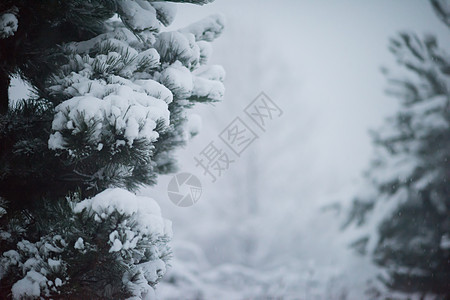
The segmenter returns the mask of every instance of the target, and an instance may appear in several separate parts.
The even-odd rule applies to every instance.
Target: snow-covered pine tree
[[[382,282],[390,294],[407,298],[414,294],[421,298],[430,296],[434,299],[447,299],[450,288],[450,113],[450,56],[443,50],[439,48],[435,36],[428,35],[421,39],[412,33],[401,33],[390,41],[389,48],[401,67],[403,75],[395,75],[386,70],[386,74],[390,82],[389,92],[400,100],[400,107],[397,113],[386,121],[385,126],[373,133],[376,150],[376,157],[367,175],[368,186],[354,200],[347,225],[354,226],[361,233],[360,238],[352,245],[361,252],[372,255],[374,262],[385,271],[380,277]],[[450,8],[445,1],[432,1],[433,6],[440,17],[448,26],[450,17]]]
[[[71,299],[96,298],[152,298],[153,288],[164,274],[170,253],[168,242],[172,236],[170,222],[162,218],[159,206],[150,198],[136,196],[133,192],[141,186],[154,183],[157,174],[175,171],[175,162],[171,155],[173,148],[184,144],[190,134],[185,128],[185,110],[197,102],[221,101],[224,93],[224,70],[219,66],[206,65],[212,50],[210,43],[223,31],[223,17],[215,15],[176,31],[161,31],[174,20],[177,2],[205,4],[210,0],[170,1],[123,0],[109,1],[29,1],[3,1],[0,5],[0,73],[1,80],[0,145],[0,295],[5,298],[23,299],[45,297]],[[8,85],[11,75],[19,75],[35,89],[35,97],[13,104],[8,100]]]

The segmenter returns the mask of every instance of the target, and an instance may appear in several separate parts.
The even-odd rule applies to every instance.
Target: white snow
[[[193,74],[199,77],[210,80],[217,80],[221,82],[223,82],[225,78],[225,71],[223,67],[219,65],[212,65],[208,66],[202,66],[197,69],[193,72]]]
[[[174,257],[173,266],[165,276],[165,280],[161,282],[156,290],[157,296],[161,299],[284,299],[294,300],[301,299],[340,299],[341,285],[344,280],[343,275],[333,266],[323,267],[311,261],[301,262],[297,260],[286,260],[269,268],[256,268],[234,263],[226,263],[218,265],[212,265],[208,262],[202,249],[188,241],[179,241],[174,248]]]
[[[149,3],[155,8],[157,12],[157,16],[161,23],[166,26],[170,25],[173,21],[175,17],[177,9],[177,7],[175,3],[168,3],[154,2]]]
[[[446,234],[441,237],[440,246],[440,248],[444,250],[449,250],[450,248],[450,235]]]
[[[139,284],[135,284],[131,281],[129,279],[126,283],[127,289],[131,291],[131,293],[135,295],[126,299],[127,300],[157,300],[155,292],[153,288],[146,282],[145,278],[141,275],[138,280]]]
[[[102,134],[106,131],[105,127],[115,126],[116,130],[123,133],[130,147],[136,138],[144,138],[151,142],[155,141],[159,135],[156,131],[156,122],[161,119],[167,126],[169,123],[169,114],[167,103],[163,100],[158,99],[136,89],[134,90],[128,85],[121,85],[113,82],[110,86],[115,88],[115,93],[112,93],[102,99],[89,95],[74,97],[58,105],[55,109],[56,113],[52,125],[53,132],[49,139],[49,149],[65,149],[66,143],[60,131],[70,130],[72,134],[80,133],[84,124],[92,125],[97,124],[91,142],[97,146],[102,140]],[[117,78],[111,77],[111,83]]]
[[[397,181],[396,180],[403,182],[409,179],[414,170],[418,167],[419,163],[415,158],[409,155],[401,155],[397,156],[391,156],[386,158],[381,167],[374,169],[372,173],[372,177],[377,184],[384,184]]]
[[[62,285],[62,280],[60,278],[56,278],[55,281],[55,286],[57,287]]]
[[[225,78],[225,71],[222,66],[216,65],[210,66],[202,66],[197,69],[193,72],[193,77],[194,87],[192,92],[192,96],[201,98],[205,97],[214,100],[218,101],[223,100],[225,89],[223,82]]]
[[[119,239],[115,239],[112,246],[109,251],[110,252],[116,252],[121,250],[122,248],[122,244],[120,240]]]
[[[446,108],[449,104],[449,101],[446,96],[440,95],[430,99],[417,103],[411,106],[407,111],[411,114],[413,118],[411,122],[411,126],[412,130],[418,139],[428,136],[431,132],[445,129],[449,127],[449,123],[446,117]]]
[[[212,41],[219,36],[222,32],[224,28],[225,24],[225,17],[220,14],[214,14],[204,19],[194,23],[180,30],[180,32],[185,32],[194,34],[196,41],[200,41],[203,40],[208,41]]]
[[[22,268],[24,272],[35,269],[39,266],[40,261],[41,260],[37,258],[39,257],[33,257],[29,258],[23,263]]]
[[[136,31],[151,30],[157,31],[160,27],[160,24],[156,16],[156,11],[154,7],[150,5],[147,1],[139,0],[130,0],[126,1],[122,0],[117,2],[120,10],[120,14],[123,21],[126,24]]]
[[[163,121],[164,125],[169,125],[169,117],[168,104],[174,100],[173,91],[179,99],[190,96],[193,86],[191,72],[182,66],[180,62],[176,62],[157,75],[158,79],[152,77],[148,74],[151,70],[159,65],[160,55],[155,48],[148,48],[138,51],[129,44],[137,45],[138,40],[134,37],[130,37],[130,31],[119,27],[114,32],[105,34],[84,42],[70,44],[65,47],[75,52],[69,64],[65,66],[68,72],[66,76],[56,77],[56,84],[50,88],[55,93],[62,93],[73,97],[56,106],[52,127],[53,131],[49,139],[49,149],[67,149],[67,132],[73,135],[80,133],[84,123],[97,126],[90,141],[92,148],[102,149],[105,144],[102,140],[106,127],[114,126],[118,133],[125,136],[127,144],[131,147],[136,139],[144,138],[153,143],[159,136],[156,127],[157,121]],[[150,4],[146,4],[141,1],[132,1],[125,5],[127,13],[137,13],[142,10],[153,9]],[[193,47],[198,50],[194,60],[198,60],[200,51],[193,38],[191,42],[185,38],[186,34],[175,32],[167,35],[181,35],[186,47]],[[112,49],[106,54],[98,54],[94,57],[90,57],[86,54],[93,48],[99,48]],[[98,72],[103,72],[98,77]],[[159,41],[163,44],[164,39]]]
[[[13,250],[10,250],[3,253],[3,257],[8,258],[8,259],[10,262],[10,264],[15,265],[19,262],[21,261],[20,255],[17,251]]]
[[[65,74],[55,78],[55,84],[49,89],[55,94],[62,94],[70,98],[57,106],[48,143],[49,148],[55,150],[67,150],[71,156],[83,155],[77,150],[73,149],[70,140],[73,135],[83,134],[85,125],[95,126],[86,148],[100,151],[106,147],[112,149],[123,146],[132,147],[136,139],[144,139],[151,143],[155,142],[159,137],[156,126],[161,121],[167,127],[170,123],[170,114],[168,106],[174,99],[178,101],[190,98],[198,99],[221,100],[224,95],[224,69],[218,66],[196,68],[207,62],[211,53],[211,45],[206,41],[211,41],[221,33],[224,23],[223,17],[219,15],[211,16],[182,30],[158,33],[161,25],[158,17],[165,23],[170,23],[175,13],[174,4],[146,2],[142,0],[118,1],[120,17],[128,28],[121,27],[120,22],[110,23],[111,31],[86,41],[64,45],[65,49],[73,54],[69,63],[63,67]],[[108,135],[112,126],[116,130],[117,140],[112,142]],[[147,34],[151,35],[152,42],[144,38]],[[93,50],[103,49],[92,57]],[[162,66],[162,70],[154,71]]]
[[[137,55],[135,60],[138,65],[142,67],[144,67],[143,71],[149,71],[154,68],[158,66],[160,61],[160,55],[155,48],[151,48],[141,52]]]
[[[194,77],[193,81],[194,83],[194,87],[192,92],[192,96],[195,96],[201,98],[205,97],[214,100],[219,101],[223,99],[225,91],[225,88],[222,82],[214,80],[209,80],[204,78],[198,77]]]
[[[80,236],[75,243],[74,246],[75,249],[83,250],[85,246],[84,247],[84,242],[82,238]]]
[[[16,16],[12,13],[5,13],[1,15],[0,16],[0,39],[4,39],[14,35],[18,28],[18,20]]]
[[[165,263],[160,259],[159,259],[152,261],[143,263],[138,265],[139,269],[140,267],[144,275],[145,279],[149,282],[156,282],[166,271]]]
[[[160,278],[165,274],[166,270],[165,263],[159,259],[139,264],[131,271],[126,273],[122,280],[126,285],[127,289],[136,297],[128,298],[129,299],[156,299],[155,292],[153,288],[150,283],[154,284]],[[131,277],[135,278],[132,282]]]
[[[56,260],[49,258],[48,261],[47,260],[49,266],[53,272],[58,272],[60,270],[61,266],[61,260]]]
[[[134,83],[142,87],[142,88],[148,95],[164,101],[168,104],[172,102],[173,100],[173,96],[169,89],[155,80],[147,79],[149,80],[136,80]]]
[[[74,209],[75,213],[80,213],[83,209],[87,209],[90,214],[95,214],[100,215],[104,220],[115,211],[130,217],[129,223],[136,222],[140,233],[144,234],[153,235],[151,234],[172,236],[171,222],[161,217],[161,211],[156,201],[148,197],[138,196],[126,190],[118,188],[111,188],[113,189],[108,189],[98,194],[93,198],[84,200],[76,205]]]
[[[116,46],[116,51],[122,54],[126,54],[126,49],[136,54],[136,50],[129,47],[129,43],[130,44],[138,42],[137,37],[129,29],[122,27],[116,27],[113,31],[102,34],[91,39],[86,41],[76,42],[65,45],[63,46],[68,49],[83,56],[88,53],[91,49],[100,45],[105,45],[105,41]]]
[[[123,221],[117,224],[116,229],[110,232],[108,238],[109,252],[117,252],[124,263],[131,267],[123,275],[122,282],[131,294],[144,300],[154,294],[152,285],[156,284],[166,271],[166,263],[160,259],[160,255],[166,248],[167,244],[151,244],[143,251],[137,247],[138,243],[155,241],[159,238],[172,238],[172,233],[171,222],[161,217],[161,211],[158,204],[152,199],[148,197],[138,196],[126,190],[118,188],[112,188],[104,191],[89,199],[84,200],[74,206],[74,213],[86,213],[90,216],[99,219],[108,219],[113,213],[117,213],[123,216]]]
[[[175,98],[180,99],[185,99],[190,97],[194,86],[192,76],[190,71],[178,61],[176,61],[164,70],[161,74],[160,82],[169,89],[173,93]]]
[[[12,293],[13,299],[22,299],[30,297],[37,297],[41,296],[41,289],[45,289],[47,285],[47,278],[41,274],[33,270],[28,272],[24,278],[18,281],[13,285],[12,289]]]
[[[168,32],[163,32],[158,35],[156,42],[154,46],[156,50],[157,50],[161,57],[161,61],[170,63],[179,60],[184,65],[189,68],[193,66],[196,66],[200,59],[200,49],[196,42],[193,34],[187,33],[183,33],[175,31]]]
[[[207,64],[211,56],[213,51],[211,43],[204,41],[198,41],[197,44],[200,50],[200,64],[204,65]]]
[[[26,240],[23,240],[17,243],[17,248],[21,251],[26,252],[24,253],[29,253],[37,255],[38,254],[38,250],[34,244]]]

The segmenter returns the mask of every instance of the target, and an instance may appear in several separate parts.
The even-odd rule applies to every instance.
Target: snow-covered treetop
[[[211,51],[203,40],[211,41],[220,34],[223,28],[223,19],[220,15],[212,16],[179,31],[165,32],[158,33],[162,23],[169,24],[175,11],[171,3],[152,3],[144,1],[120,1],[119,12],[123,23],[111,22],[112,31],[87,41],[65,45],[65,50],[71,55],[68,64],[64,65],[62,74],[56,76],[50,86],[51,93],[55,96],[62,96],[69,99],[58,105],[52,128],[54,132],[51,136],[49,143],[50,149],[65,149],[68,143],[64,137],[64,132],[76,135],[82,131],[83,126],[95,124],[95,129],[89,142],[96,145],[103,144],[102,134],[112,131],[105,128],[113,127],[117,135],[122,135],[124,141],[131,146],[136,138],[143,138],[153,143],[158,137],[157,122],[161,121],[165,126],[169,126],[169,115],[168,104],[174,99],[200,99],[221,100],[224,93],[223,81],[225,72],[218,66],[205,66]]]
[[[141,151],[147,158],[147,163],[154,166],[154,162],[148,161],[154,152],[159,152],[153,145],[163,133],[170,131],[179,132],[180,128],[174,128],[171,124],[185,116],[172,114],[170,106],[184,107],[194,102],[208,102],[221,100],[224,95],[224,82],[225,72],[221,66],[211,66],[207,65],[211,52],[210,42],[220,35],[224,27],[224,18],[220,15],[213,15],[191,25],[176,31],[162,31],[163,26],[170,24],[174,18],[176,8],[174,3],[134,0],[132,1],[118,1],[117,13],[120,19],[112,18],[106,24],[108,31],[89,40],[64,44],[61,48],[68,60],[60,67],[61,71],[48,81],[48,89],[51,100],[56,104],[52,130],[48,143],[50,149],[69,155],[74,160],[83,159],[98,151],[111,157],[110,162],[116,162],[115,155],[128,149],[145,146],[147,150]],[[105,168],[94,174],[82,174],[104,179],[112,176],[104,174]],[[125,174],[133,174],[133,167],[126,166],[121,168]],[[171,139],[185,140],[184,134],[176,133]]]

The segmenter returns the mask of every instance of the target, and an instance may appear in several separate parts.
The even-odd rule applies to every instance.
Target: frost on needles
[[[0,296],[13,299],[51,297],[74,298],[154,299],[154,287],[164,274],[171,254],[169,244],[172,235],[170,221],[163,218],[156,200],[137,196],[133,192],[141,186],[155,183],[156,175],[175,171],[175,162],[171,155],[172,150],[185,143],[193,131],[186,126],[186,110],[198,102],[206,103],[223,100],[225,71],[219,66],[208,65],[212,41],[222,33],[225,20],[217,14],[175,31],[162,31],[174,20],[176,9],[184,6],[172,2],[204,4],[212,1],[169,1],[155,2],[142,0],[118,1],[3,1],[0,5],[0,210]],[[12,75],[20,75],[36,91],[33,97],[13,104],[8,100],[7,89]]]

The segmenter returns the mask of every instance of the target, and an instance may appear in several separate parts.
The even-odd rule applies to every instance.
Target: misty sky
[[[292,107],[292,101],[297,103],[299,117],[308,118],[308,127],[315,132],[305,147],[311,149],[308,155],[315,155],[316,166],[323,173],[326,169],[330,177],[339,177],[344,180],[357,176],[366,165],[371,153],[370,138],[367,133],[369,128],[375,128],[381,124],[383,118],[395,110],[395,100],[385,95],[386,82],[380,71],[380,66],[395,67],[394,61],[387,49],[388,38],[400,31],[409,30],[422,34],[430,32],[438,34],[440,43],[449,42],[447,30],[434,14],[428,1],[415,0],[391,1],[387,0],[381,1],[319,1],[217,0],[213,3],[200,7],[193,5],[181,5],[176,20],[172,27],[177,29],[212,13],[223,13],[227,19],[227,27],[222,37],[215,41],[213,62],[224,66],[227,72],[226,90],[227,94],[223,106],[232,105],[240,102],[249,103],[262,89],[283,107]],[[264,84],[252,78],[241,78],[242,69],[259,67],[259,71],[269,77],[277,65],[282,65],[286,73],[274,77],[271,82],[286,81],[286,86]],[[270,53],[270,59],[260,60],[261,53]],[[238,85],[246,84],[245,88],[240,88],[238,94],[234,89]],[[208,127],[208,116],[203,116],[205,121]],[[304,123],[298,120],[298,127]],[[221,113],[212,109],[212,113]]]

